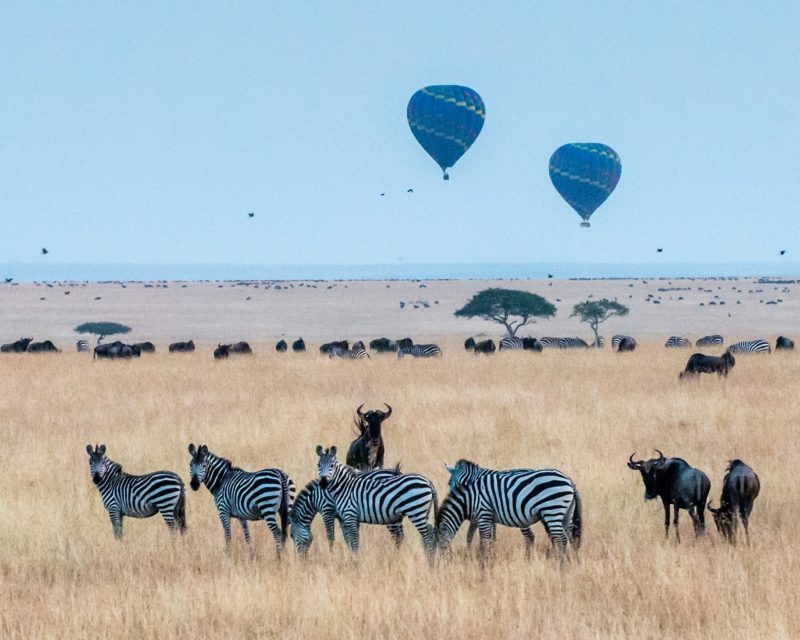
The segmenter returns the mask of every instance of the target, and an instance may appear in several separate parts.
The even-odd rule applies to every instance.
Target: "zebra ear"
[[[89,444],[86,445],[86,450],[89,455],[90,455],[93,453],[93,449],[91,445]]]
[[[208,449],[207,445],[201,445],[199,448],[199,452],[201,455],[205,455],[208,454]]]
[[[450,474],[456,473],[454,472],[456,471],[455,467],[451,467],[446,463],[445,462],[445,467]]]
[[[106,446],[103,444],[101,445],[100,445],[97,451],[101,456],[104,455],[105,455],[106,450]]]
[[[316,450],[316,454],[320,457],[322,457],[323,453],[323,449],[321,445],[317,445]]]
[[[330,455],[335,457],[337,452],[337,448],[334,444],[334,446],[331,446],[329,452]]]
[[[196,450],[197,452],[195,445],[192,443],[191,442],[188,446],[188,451],[192,456],[196,455]]]

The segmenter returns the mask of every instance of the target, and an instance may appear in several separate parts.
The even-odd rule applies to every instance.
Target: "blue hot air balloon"
[[[583,218],[582,227],[590,227],[589,219],[596,209],[611,195],[620,179],[621,165],[620,159],[616,152],[608,146],[598,143],[571,143],[560,147],[552,154],[549,164],[549,172],[552,183],[561,196]]]
[[[456,85],[427,86],[416,92],[410,99],[407,109],[407,119],[412,132],[419,143],[441,168],[445,180],[449,179],[447,169],[453,166],[475,141],[481,131],[485,117],[485,105],[479,94],[470,88]]]

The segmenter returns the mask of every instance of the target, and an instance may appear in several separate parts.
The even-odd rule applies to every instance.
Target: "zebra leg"
[[[253,554],[251,542],[251,536],[249,530],[248,522],[244,519],[239,519],[240,524],[243,532],[244,538],[248,547],[249,552],[251,559]]]
[[[122,527],[123,515],[118,511],[110,511],[109,516],[112,524],[113,534],[116,540],[122,540],[123,531]]]
[[[520,531],[524,538],[524,547],[525,551],[526,559],[530,559],[534,543],[534,533],[530,527],[524,527],[520,529]]]
[[[491,553],[493,545],[493,535],[495,527],[495,522],[490,518],[484,517],[479,519],[477,524],[479,532],[479,558],[481,566],[485,566],[489,554]]]
[[[327,513],[323,513],[322,516],[325,528],[326,534],[327,539],[329,544],[329,547],[332,551],[335,537],[335,529],[334,527],[336,519],[334,515]]]
[[[435,553],[435,535],[433,529],[428,522],[428,508],[424,509],[408,516],[421,536],[426,553],[430,558]]]
[[[563,514],[553,513],[542,515],[546,530],[559,560],[562,564],[566,558],[566,553],[568,538],[563,525]]]
[[[341,524],[343,532],[343,536],[348,547],[353,553],[357,553],[359,546],[359,524],[357,518],[354,516],[348,516],[343,518]]]
[[[470,521],[466,536],[466,544],[468,553],[471,549],[472,541],[473,541],[474,535],[478,528],[476,523],[470,520]]]
[[[404,533],[402,521],[398,523],[393,523],[386,526],[394,543],[396,547],[400,547],[403,542],[404,538]]]
[[[276,543],[276,552],[278,557],[280,557],[284,541],[283,533],[278,524],[275,512],[270,512],[264,515],[264,519],[271,532]]]
[[[230,519],[230,514],[225,511],[219,511],[219,517],[223,528],[226,550],[227,553],[230,553],[231,549],[231,542]]]

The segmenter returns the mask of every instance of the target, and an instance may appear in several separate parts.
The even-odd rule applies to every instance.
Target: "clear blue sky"
[[[528,2],[459,2],[18,2],[4,5],[0,27],[0,262],[78,262],[304,264],[360,264],[396,262],[617,262],[777,260],[778,248],[800,255],[797,204],[800,200],[800,3]],[[488,113],[480,138],[452,170],[449,183],[411,135],[404,115],[408,98],[428,84],[465,84],[480,92]],[[551,186],[546,168],[551,151],[569,141],[601,141],[619,152],[624,170],[618,187],[585,229]],[[52,249],[48,257],[37,255],[42,245]]]

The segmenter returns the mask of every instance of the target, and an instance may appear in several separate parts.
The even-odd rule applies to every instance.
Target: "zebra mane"
[[[450,491],[436,511],[435,520],[435,525],[437,529],[440,527],[443,518],[446,512],[450,509],[452,504],[460,504],[460,500],[466,492],[466,488],[462,486],[458,486]]]
[[[312,493],[319,484],[319,480],[312,480],[306,484],[304,488],[300,490],[294,500],[292,507],[289,512],[289,521],[294,524],[296,521],[297,515],[299,511],[296,507],[310,498]]]
[[[456,468],[462,467],[466,467],[468,469],[472,468],[475,469],[481,469],[482,467],[478,464],[474,462],[463,458],[458,460],[455,464]]]
[[[122,473],[123,471],[122,465],[119,463],[107,458],[108,464],[108,469],[109,473],[113,474],[118,473]]]

